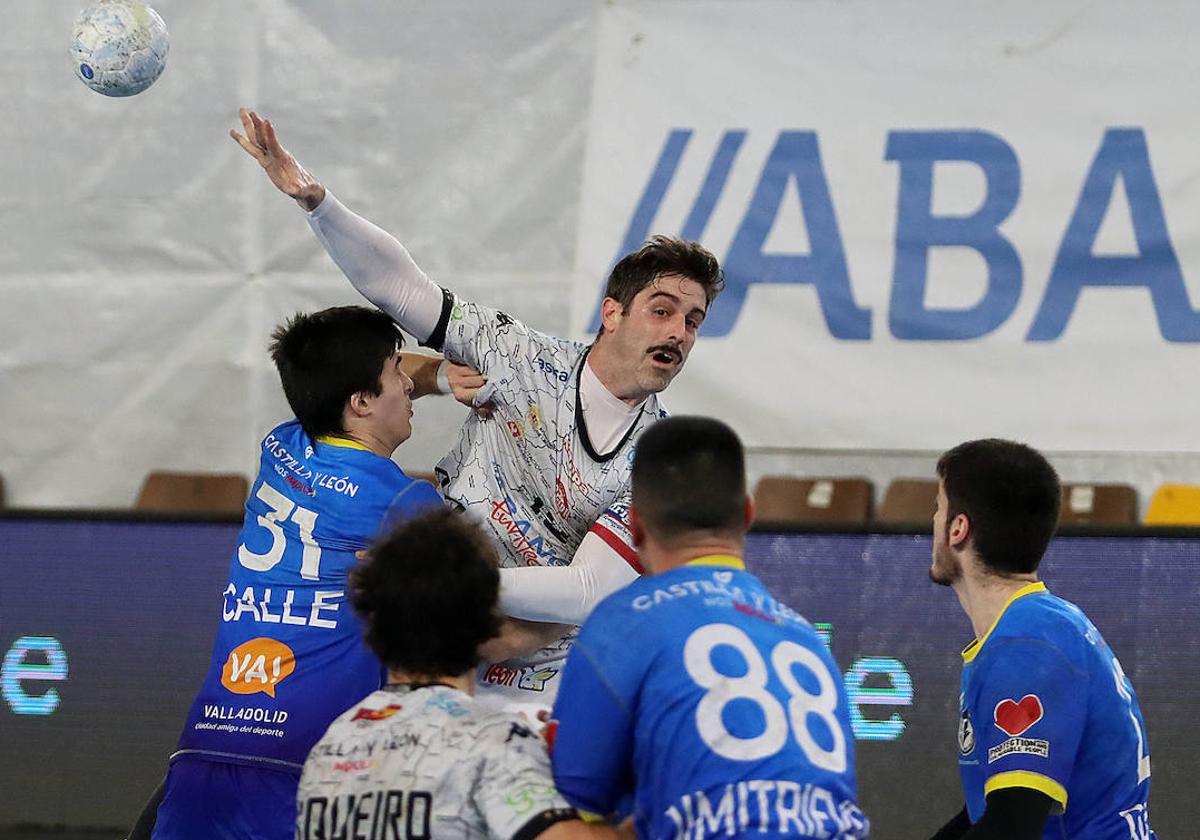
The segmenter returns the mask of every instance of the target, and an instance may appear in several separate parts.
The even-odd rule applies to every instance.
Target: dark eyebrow
[[[665,297],[674,303],[678,304],[682,302],[681,298],[669,292],[662,290],[656,290],[648,300],[651,301],[660,296]],[[698,314],[701,319],[705,318],[708,311],[704,308],[698,307],[694,307],[689,311],[688,315]]]

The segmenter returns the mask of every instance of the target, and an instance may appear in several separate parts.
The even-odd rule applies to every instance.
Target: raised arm
[[[271,122],[246,109],[239,109],[245,136],[231,129],[231,137],[259,163],[277,189],[294,199],[308,214],[309,223],[320,242],[357,291],[377,307],[386,312],[405,330],[424,343],[430,339],[440,323],[446,294],[423,273],[400,242],[383,230],[347,209],[280,144]]]
[[[581,624],[601,600],[635,580],[639,573],[630,562],[594,531],[590,531],[583,539],[570,565],[551,567],[530,566],[500,569],[501,581],[500,608],[508,615],[531,621],[546,621]]]

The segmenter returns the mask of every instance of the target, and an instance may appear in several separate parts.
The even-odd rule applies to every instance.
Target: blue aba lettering
[[[888,328],[896,339],[911,341],[961,341],[981,338],[1003,325],[1017,308],[1023,285],[1023,267],[1018,250],[1000,228],[1018,206],[1021,186],[1020,161],[1011,146],[998,135],[980,130],[898,131],[888,133],[884,159],[898,163],[898,201]],[[1025,339],[1034,343],[1060,339],[1085,287],[1130,287],[1148,290],[1162,337],[1171,342],[1200,342],[1200,313],[1191,306],[1177,255],[1171,241],[1143,129],[1111,128],[1104,133],[1057,251],[1044,294]],[[705,337],[723,337],[733,330],[750,286],[757,283],[812,284],[830,335],[841,340],[869,340],[872,336],[871,310],[855,301],[839,227],[815,131],[782,131],[773,145],[725,259],[727,289],[711,306],[703,331]],[[931,307],[926,304],[929,251],[943,246],[976,250],[987,266],[986,290],[980,300],[966,308]],[[670,131],[626,231],[619,255],[634,251],[648,235],[693,134],[688,128]],[[680,235],[688,239],[702,239],[747,133],[731,129],[720,140]],[[986,192],[981,206],[969,215],[938,215],[933,212],[933,171],[938,162],[960,162],[977,166],[985,176]],[[810,251],[806,254],[765,253],[763,247],[778,214],[789,179],[796,180]],[[1093,246],[1120,179],[1126,188],[1137,251],[1133,254],[1096,256]],[[598,330],[600,313],[598,304],[589,329]]]

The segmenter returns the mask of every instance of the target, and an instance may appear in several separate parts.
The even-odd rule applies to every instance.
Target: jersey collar
[[[1018,599],[1029,594],[1048,591],[1043,581],[1036,581],[1019,589],[1007,600],[994,621],[985,634],[971,642],[961,653],[964,663],[972,662],[984,644],[990,636],[1009,607]]]
[[[707,555],[695,558],[687,562],[685,566],[711,566],[730,567],[742,570],[746,569],[745,563],[740,557],[733,555]]]
[[[317,438],[317,442],[322,444],[371,452],[370,448],[356,441],[343,437],[331,435],[323,435]]]

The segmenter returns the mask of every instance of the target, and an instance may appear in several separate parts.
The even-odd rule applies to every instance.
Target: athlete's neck
[[[702,557],[725,555],[741,558],[744,551],[744,534],[705,532],[691,533],[678,540],[667,543],[660,542],[647,535],[638,547],[639,557],[644,567],[652,574],[660,574],[683,566]]]
[[[983,569],[979,567],[964,567],[962,577],[952,585],[963,608],[971,623],[975,638],[979,639],[993,626],[1002,611],[1015,593],[1038,579],[1036,573],[1004,575],[997,575]]]
[[[390,458],[399,444],[390,443],[368,428],[357,428],[352,425],[346,430],[333,435],[325,436],[334,442],[343,441],[386,458]]]
[[[425,686],[433,684],[442,684],[461,691],[469,695],[474,695],[475,669],[454,676],[442,675],[429,675],[412,673],[391,669],[388,678],[388,684],[398,686]]]

